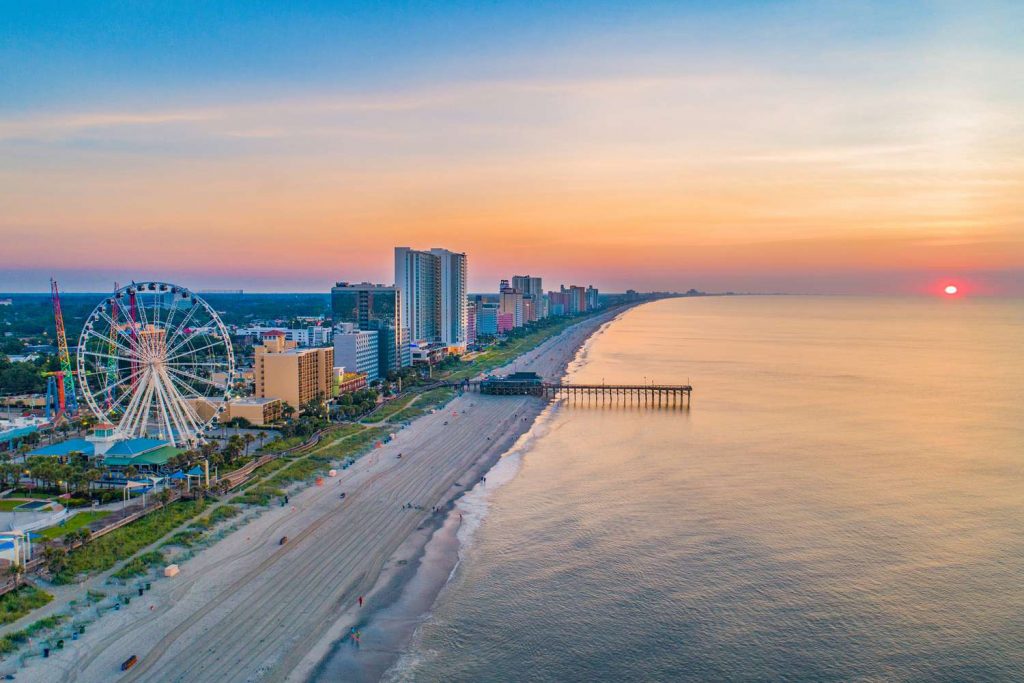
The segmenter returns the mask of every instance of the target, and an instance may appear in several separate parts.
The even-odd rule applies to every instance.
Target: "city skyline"
[[[1024,102],[1017,80],[1024,58],[1016,33],[1024,9],[1011,3],[890,5],[733,2],[707,7],[697,3],[513,5],[490,7],[453,3],[414,10],[404,6],[178,5],[150,9],[71,3],[49,8],[7,6],[0,60],[13,65],[0,82],[0,291],[43,291],[51,273],[73,290],[105,291],[114,280],[151,278],[258,291],[319,291],[342,275],[352,281],[388,281],[392,244],[456,244],[474,259],[468,290],[486,291],[512,266],[614,291],[637,289],[898,294],[931,291],[939,280],[955,280],[977,294],[1024,294],[1024,171],[1020,164]]]

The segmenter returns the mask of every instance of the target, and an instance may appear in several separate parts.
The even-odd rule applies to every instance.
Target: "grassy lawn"
[[[79,513],[70,518],[63,526],[54,526],[45,529],[38,533],[46,540],[52,540],[60,537],[70,532],[83,528],[92,522],[110,515],[110,511],[88,511]]]
[[[7,624],[13,622],[32,611],[47,604],[53,600],[53,596],[31,585],[25,585],[15,590],[0,596],[0,624]]]
[[[378,422],[386,419],[404,409],[417,397],[416,393],[411,395],[400,397],[382,406],[373,414],[361,420],[361,422],[368,423]]]
[[[5,512],[11,512],[17,507],[27,501],[22,500],[16,500],[2,499],[0,502],[0,511]]]
[[[54,583],[59,584],[71,583],[81,574],[97,573],[111,568],[118,562],[129,557],[142,548],[154,542],[173,529],[202,512],[204,504],[194,501],[178,501],[161,510],[156,511],[126,526],[114,531],[70,552],[67,567],[54,577]]]

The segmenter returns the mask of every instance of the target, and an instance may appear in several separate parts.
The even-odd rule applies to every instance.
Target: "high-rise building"
[[[440,268],[439,259],[429,252],[419,251],[406,247],[395,247],[395,285],[401,292],[403,318],[410,332],[409,343],[430,342],[438,339],[441,306],[440,291]]]
[[[286,340],[285,333],[265,335],[264,345],[254,347],[254,373],[256,396],[260,398],[278,398],[297,410],[310,401],[331,399],[333,392],[333,348],[298,348],[296,342]]]
[[[464,351],[466,344],[466,288],[467,266],[465,254],[437,248],[426,251],[420,251],[405,247],[395,247],[395,286],[402,292],[402,306],[403,318],[410,333],[409,342],[420,346],[424,343],[441,345],[456,351]]]
[[[524,301],[524,322],[532,322],[547,317],[547,307],[543,299],[543,293],[542,278],[525,275],[521,276],[517,275],[512,278],[511,283],[512,287],[522,292]]]
[[[468,303],[466,310],[467,312],[467,337],[466,341],[468,346],[476,343],[478,331],[477,330],[477,302]]]
[[[366,375],[366,382],[372,382],[380,377],[379,370],[378,353],[379,349],[378,340],[379,330],[361,330],[353,323],[342,323],[333,337],[334,351],[334,367]]]
[[[523,295],[521,291],[513,287],[507,285],[507,281],[502,281],[504,285],[500,291],[499,296],[499,315],[507,314],[511,316],[512,327],[519,327],[524,324],[523,307]]]
[[[586,294],[585,294],[587,310],[596,310],[600,306],[598,289],[589,284],[586,290]]]
[[[468,326],[467,309],[467,269],[466,254],[435,248],[429,252],[438,258],[440,271],[440,305],[439,336],[437,340],[452,352],[464,352],[467,345]]]
[[[332,290],[332,315],[334,325],[353,323],[361,330],[376,331],[378,347],[378,376],[383,377],[389,372],[410,365],[408,343],[408,329],[403,316],[402,293],[398,287],[367,283],[353,284],[339,281]]]
[[[572,285],[568,288],[562,287],[562,293],[566,294],[568,298],[567,303],[567,314],[578,314],[588,311],[586,294],[586,290],[583,286]]]
[[[549,314],[553,316],[563,316],[569,314],[568,295],[563,286],[562,291],[556,292],[552,291],[547,294]]]

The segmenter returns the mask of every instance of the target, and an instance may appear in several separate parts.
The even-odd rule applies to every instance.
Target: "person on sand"
[[[360,607],[364,606],[363,605],[364,600],[363,596],[359,596],[358,600],[359,606]]]

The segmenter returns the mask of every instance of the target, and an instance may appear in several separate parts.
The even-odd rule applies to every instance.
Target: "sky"
[[[239,288],[251,291],[326,291],[335,280],[392,282],[394,246],[443,247],[468,253],[471,291],[490,291],[511,274],[543,275],[546,285],[593,284],[606,291],[682,289],[887,294],[926,292],[949,280],[974,293],[1024,295],[1024,3],[1017,2],[499,2],[23,2],[0,0],[0,291],[44,291],[52,274],[69,290],[105,290],[116,281],[159,279],[197,288]]]

